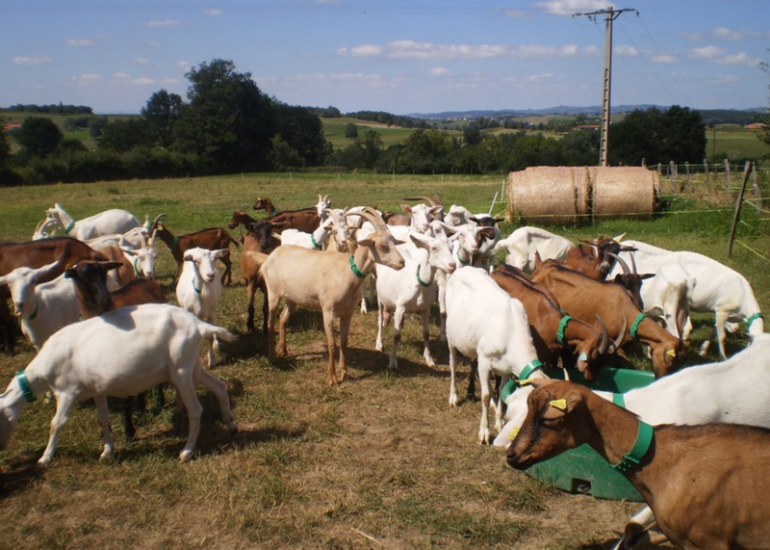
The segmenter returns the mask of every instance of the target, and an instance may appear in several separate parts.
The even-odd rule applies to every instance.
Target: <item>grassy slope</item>
[[[466,400],[454,411],[447,406],[448,374],[446,347],[437,341],[438,326],[430,328],[438,367],[423,366],[417,318],[407,319],[398,373],[386,373],[387,355],[373,351],[376,315],[356,316],[351,335],[351,378],[337,389],[325,387],[325,343],[318,313],[298,311],[289,325],[289,358],[272,362],[264,357],[266,341],[260,333],[245,334],[245,290],[240,284],[225,290],[218,323],[242,335],[236,343],[223,345],[214,373],[228,381],[240,435],[228,441],[213,396],[200,392],[205,410],[197,460],[183,467],[174,462],[186,433],[186,417],[169,405],[160,413],[138,417],[139,441],[123,444],[120,414],[112,414],[118,449],[115,462],[99,464],[99,435],[92,405],[77,406],[64,430],[52,469],[40,472],[34,465],[45,446],[54,406],[40,400],[27,408],[8,450],[0,453],[0,549],[54,548],[148,548],[467,549],[513,548],[563,550],[605,548],[639,506],[559,493],[506,466],[501,451],[475,444],[480,405]],[[250,175],[234,177],[0,189],[0,234],[4,240],[29,238],[44,209],[57,200],[77,218],[116,206],[140,215],[167,212],[167,226],[177,233],[226,224],[234,209],[248,210],[257,195],[269,195],[279,209],[312,205],[318,193],[330,194],[336,206],[371,204],[395,210],[406,195],[440,193],[446,204],[459,203],[483,212],[500,186],[500,177],[395,177],[316,175]],[[619,233],[671,248],[691,248],[725,260],[725,238],[731,218],[729,210],[692,213],[682,201],[673,201],[668,209],[679,212],[654,221],[607,221],[579,228],[551,228],[574,239]],[[730,265],[744,273],[754,285],[763,310],[770,306],[765,263],[739,247]],[[29,346],[13,357],[0,356],[0,379],[8,380],[34,356]],[[172,269],[170,253],[161,246],[160,282],[168,286]],[[741,229],[741,237],[770,254],[766,240]],[[709,319],[702,319],[696,335],[705,335]],[[647,364],[638,350],[631,350],[639,365]],[[738,338],[730,338],[732,351],[741,346]]]

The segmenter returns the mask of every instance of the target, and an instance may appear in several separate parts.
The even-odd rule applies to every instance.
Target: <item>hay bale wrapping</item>
[[[511,172],[509,176],[507,222],[521,220],[522,222],[549,225],[576,225],[582,221],[599,217],[603,219],[628,217],[641,218],[652,218],[660,185],[660,175],[655,171],[640,167],[584,167],[532,167],[516,172]]]

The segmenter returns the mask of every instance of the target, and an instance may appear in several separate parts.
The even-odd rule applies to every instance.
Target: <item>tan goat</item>
[[[383,221],[373,209],[367,208],[356,214],[364,217],[373,224],[375,231],[360,241],[354,255],[333,251],[321,252],[291,245],[281,246],[272,252],[261,267],[260,276],[264,279],[268,292],[269,313],[268,318],[268,354],[270,358],[276,357],[275,342],[275,322],[280,301],[284,297],[286,304],[280,318],[279,329],[279,354],[286,357],[286,325],[292,312],[298,307],[322,311],[329,358],[327,382],[334,386],[346,376],[346,357],[348,334],[352,316],[361,299],[361,289],[364,278],[379,263],[397,270],[403,268],[405,261],[396,248],[399,243],[388,231]],[[335,316],[340,318],[340,341],[339,380],[336,375],[334,358],[335,342],[333,323]]]
[[[689,550],[767,549],[770,538],[770,501],[766,498],[770,487],[770,430],[733,424],[712,424],[696,426],[663,425],[654,428],[640,421],[636,415],[603,399],[584,387],[570,382],[551,380],[531,380],[536,389],[529,396],[527,417],[507,451],[508,464],[517,469],[524,469],[584,443],[591,446],[636,487],[652,510],[660,529],[677,548]]]

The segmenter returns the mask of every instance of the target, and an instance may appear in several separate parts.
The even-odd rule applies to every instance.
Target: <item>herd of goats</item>
[[[394,330],[387,368],[395,370],[405,313],[421,314],[425,365],[435,366],[428,342],[431,309],[438,302],[441,341],[447,341],[451,376],[449,405],[458,405],[455,375],[458,352],[473,361],[468,393],[475,393],[475,371],[482,387],[478,442],[490,444],[489,407],[495,410],[496,445],[506,448],[509,465],[521,470],[587,442],[637,488],[649,506],[632,519],[616,549],[640,548],[668,540],[681,549],[753,549],[770,548],[770,406],[770,339],[751,286],[741,274],[700,253],[667,250],[641,242],[601,236],[579,244],[539,228],[522,226],[503,238],[494,217],[454,205],[447,210],[435,197],[409,197],[400,214],[368,208],[334,209],[326,195],[314,207],[278,212],[268,198],[259,198],[253,208],[268,214],[257,221],[244,211],[234,212],[229,229],[241,228],[240,265],[248,296],[247,328],[253,331],[255,290],[264,292],[263,323],[270,358],[287,355],[286,326],[296,308],[321,310],[328,349],[327,383],[336,385],[345,379],[349,328],[354,314],[376,300],[378,310],[377,350],[383,351],[382,329],[393,319]],[[189,432],[180,460],[193,458],[202,410],[195,391],[199,383],[213,392],[220,403],[224,424],[235,433],[226,384],[202,366],[200,344],[208,344],[208,367],[214,365],[219,341],[232,341],[236,335],[215,324],[223,286],[231,283],[230,233],[221,227],[175,236],[159,217],[142,223],[129,212],[113,209],[76,221],[57,203],[38,225],[30,242],[0,243],[0,320],[5,350],[13,352],[16,325],[39,352],[24,370],[17,373],[0,399],[0,449],[5,448],[26,404],[50,391],[58,402],[49,440],[39,464],[50,464],[59,434],[75,401],[94,399],[104,441],[103,460],[115,450],[108,419],[107,396],[126,398],[126,438],[134,438],[131,397],[164,383],[173,385],[189,416]],[[547,378],[544,368],[559,366],[590,382],[604,365],[614,363],[631,341],[647,349],[656,381],[623,394],[590,390],[582,384]],[[690,311],[714,313],[714,331],[721,361],[681,370],[692,328]],[[157,238],[167,245],[176,262],[174,306],[153,278]],[[728,359],[725,347],[725,334],[744,327],[751,344]],[[512,378],[520,388],[506,397],[492,395],[493,375],[503,384]],[[334,332],[334,319],[339,317],[339,347]],[[699,350],[705,356],[711,338]]]

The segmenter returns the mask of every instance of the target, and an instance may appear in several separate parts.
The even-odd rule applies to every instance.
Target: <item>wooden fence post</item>
[[[727,198],[728,202],[732,203],[731,177],[731,173],[729,159],[724,159],[725,168],[726,186]]]
[[[744,172],[742,183],[737,201],[736,203],[734,217],[729,238],[727,254],[729,259],[731,260],[733,244],[742,206],[744,196],[752,166],[751,161],[747,161]]]
[[[678,194],[678,187],[675,182],[676,176],[676,166],[674,161],[670,161],[669,166],[669,179],[673,194]]]
[[[757,174],[758,170],[757,165],[754,161],[752,164],[752,186],[754,194],[755,205],[755,209],[760,213],[762,209],[762,199],[760,190],[758,184],[758,178]]]

